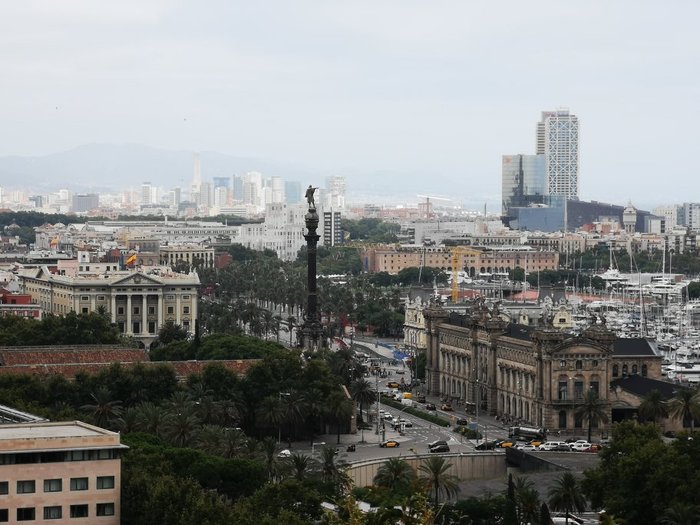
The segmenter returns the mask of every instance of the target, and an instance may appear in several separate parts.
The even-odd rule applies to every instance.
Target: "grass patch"
[[[395,400],[382,396],[382,404],[401,410],[406,413],[420,418],[443,427],[447,427],[450,426],[450,422],[442,417],[428,413],[424,410],[419,409],[405,405]]]

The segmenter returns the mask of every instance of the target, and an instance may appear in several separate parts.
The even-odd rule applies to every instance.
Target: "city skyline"
[[[692,22],[700,7],[689,3],[594,2],[572,7],[553,2],[488,4],[448,2],[439,6],[395,2],[334,5],[309,2],[250,5],[243,2],[171,5],[164,2],[129,2],[107,6],[78,1],[58,4],[7,4],[0,25],[0,55],[6,74],[2,89],[0,156],[39,156],[91,143],[136,143],[176,151],[214,151],[289,165],[320,180],[326,176],[346,176],[349,194],[385,178],[423,186],[422,192],[469,197],[495,208],[500,201],[501,157],[505,154],[531,154],[533,126],[541,112],[567,105],[581,120],[580,198],[624,203],[631,199],[638,206],[700,200],[692,191],[693,131],[698,117],[697,36]]]

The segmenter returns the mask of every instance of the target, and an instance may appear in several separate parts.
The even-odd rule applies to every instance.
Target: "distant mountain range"
[[[64,188],[76,192],[111,192],[131,187],[136,188],[145,182],[166,188],[180,187],[187,192],[192,181],[194,152],[190,151],[175,151],[134,144],[87,144],[62,152],[40,156],[0,156],[0,186],[6,189],[22,189],[32,194],[50,193]],[[414,203],[420,200],[416,194],[431,193],[455,193],[445,189],[451,182],[430,174],[391,172],[372,173],[352,170],[352,175],[346,175],[348,197],[352,200],[382,204],[397,203]],[[214,177],[240,175],[252,171],[261,172],[265,177],[279,176],[288,181],[300,181],[302,185],[311,184],[324,186],[326,175],[345,175],[343,172],[322,172],[287,163],[253,158],[240,157],[214,152],[200,152],[202,180],[209,181]],[[484,201],[498,203],[499,196],[472,195],[463,201],[466,206],[482,209]]]
[[[179,186],[188,189],[193,177],[193,152],[165,150],[136,144],[115,145],[111,144],[88,144],[63,152],[35,157],[10,156],[0,157],[0,185],[4,187],[24,188],[38,192],[54,191],[63,187],[75,191],[104,191],[121,189],[131,186],[139,186],[144,182],[150,182],[154,185],[169,188]],[[308,179],[310,174],[302,169],[257,159],[237,157],[214,152],[200,152],[202,179],[206,181],[216,177],[238,175],[251,171],[260,171],[266,176],[280,176],[288,180]]]

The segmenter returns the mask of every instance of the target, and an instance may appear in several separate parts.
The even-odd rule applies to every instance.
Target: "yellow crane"
[[[451,248],[452,264],[452,275],[451,292],[452,304],[456,303],[459,297],[459,291],[458,276],[459,270],[464,268],[463,255],[480,255],[481,252],[472,248],[458,246]]]

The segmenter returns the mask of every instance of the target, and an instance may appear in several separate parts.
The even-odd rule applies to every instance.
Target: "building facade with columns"
[[[148,347],[155,339],[161,326],[170,320],[193,334],[197,317],[199,278],[196,272],[185,274],[177,273],[165,267],[142,268],[137,271],[115,271],[99,274],[61,275],[50,272],[47,265],[22,271],[18,276],[24,293],[30,294],[33,303],[41,305],[45,313],[64,315],[72,311],[78,313],[105,312],[123,335],[134,337]]]
[[[425,308],[424,314],[426,329],[426,387],[429,393],[461,401],[484,412],[508,417],[526,424],[541,427],[567,435],[584,435],[588,422],[577,414],[588,391],[595,391],[608,411],[608,422],[594,422],[593,434],[607,433],[608,424],[616,418],[610,397],[610,381],[633,371],[641,377],[661,378],[661,358],[647,339],[620,339],[601,322],[592,324],[578,335],[549,326],[527,326],[504,321],[497,307],[490,309],[478,300],[464,316],[436,307]]]

